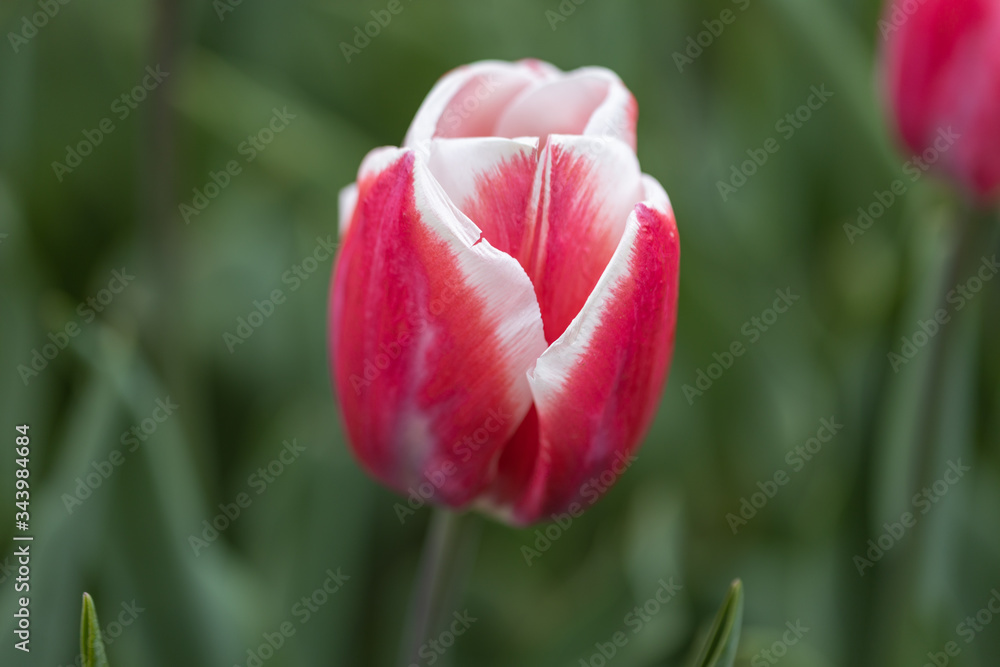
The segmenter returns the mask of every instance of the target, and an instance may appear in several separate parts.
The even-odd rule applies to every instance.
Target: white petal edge
[[[629,272],[632,258],[636,250],[636,241],[640,225],[634,209],[628,216],[623,236],[606,269],[584,305],[561,336],[551,344],[539,358],[534,368],[527,373],[536,407],[541,411],[547,399],[559,393],[562,389],[569,373],[586,355],[595,330],[601,321],[605,304],[613,298],[615,289]],[[657,180],[650,176],[642,174],[646,199],[642,203],[662,213],[671,214],[669,198]]]
[[[351,224],[359,195],[358,184],[367,177],[374,176],[392,164],[399,156],[399,148],[388,146],[373,149],[363,159],[358,171],[357,181],[341,189],[338,195],[338,203],[339,215],[338,219],[339,237],[343,238]]]
[[[419,108],[406,134],[403,145],[410,148],[423,145],[434,138],[440,120],[456,96],[469,81],[477,77],[494,75],[509,77],[513,79],[523,77],[525,86],[530,87],[532,83],[557,76],[558,70],[548,64],[537,61],[523,61],[514,63],[495,60],[483,60],[457,68],[446,74],[436,83]],[[497,100],[506,105],[510,100]],[[516,91],[511,97],[516,97]]]
[[[353,183],[339,190],[338,201],[339,218],[338,222],[339,236],[343,237],[349,226],[357,203],[358,193],[357,183]]]
[[[616,139],[604,139],[579,135],[556,135],[550,136],[541,156],[533,194],[533,201],[536,206],[541,197],[540,220],[535,220],[533,224],[542,226],[541,232],[535,235],[543,245],[547,242],[551,197],[551,183],[552,153],[557,149],[562,153],[577,157],[586,157],[593,171],[589,173],[587,181],[596,187],[588,196],[600,203],[601,211],[595,222],[603,225],[619,239],[624,229],[625,221],[636,202],[643,197],[642,175],[636,155],[627,144]],[[544,247],[535,250],[536,256],[544,256]]]
[[[478,177],[508,159],[521,156],[529,156],[538,150],[538,137],[530,137],[510,139],[494,137],[475,138],[438,139],[431,143],[427,165],[433,175],[449,197],[459,208],[463,207],[468,198],[476,195]]]
[[[576,71],[591,71],[594,75],[607,78],[609,82],[609,91],[604,101],[594,112],[584,131],[586,136],[595,136],[607,139],[614,138],[624,141],[636,152],[637,146],[635,128],[635,118],[630,118],[630,114],[635,113],[637,106],[633,96],[617,74],[604,68],[583,68]]]
[[[465,282],[484,300],[486,318],[492,323],[509,362],[507,382],[516,389],[518,401],[524,404],[526,411],[531,402],[531,391],[525,379],[526,369],[530,369],[546,348],[540,311],[532,284],[527,274],[515,259],[492,246],[481,234],[481,230],[454,204],[434,177],[422,156],[417,152],[413,172],[416,205],[424,222],[436,235],[454,248],[457,261]]]

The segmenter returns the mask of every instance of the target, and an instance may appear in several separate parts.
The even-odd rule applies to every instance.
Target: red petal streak
[[[519,525],[549,519],[553,513],[562,512],[577,502],[582,510],[597,500],[621,471],[645,434],[654,415],[667,374],[674,341],[679,273],[679,240],[669,203],[648,202],[636,205],[620,245],[604,276],[579,317],[539,360],[531,378],[537,420],[532,424],[532,412],[503,453],[491,500],[498,514]]]
[[[607,141],[586,137],[552,135],[542,154],[529,216],[525,226],[525,238],[516,256],[532,279],[541,310],[547,342],[552,342],[562,334],[589,297],[618,245],[630,210],[642,198],[641,177],[637,160],[626,144],[616,140]]]
[[[411,150],[376,154],[367,170],[363,164],[354,216],[348,228],[334,274],[330,307],[331,355],[337,392],[352,448],[367,469],[386,484],[402,492],[426,482],[435,490],[434,500],[458,507],[470,501],[492,478],[500,448],[509,439],[531,404],[525,373],[544,349],[540,319],[529,281],[517,264],[484,240],[476,244],[479,231],[452,206],[420,160]]]
[[[486,239],[496,248],[514,257],[518,256],[525,232],[526,219],[538,162],[537,140],[470,139],[436,140],[432,146],[429,167],[448,195],[461,211],[477,225]]]

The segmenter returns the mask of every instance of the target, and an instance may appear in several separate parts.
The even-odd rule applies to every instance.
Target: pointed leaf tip
[[[85,591],[83,598],[81,620],[81,633],[80,638],[83,667],[109,667],[104,644],[100,629],[95,606],[92,597]]]
[[[728,593],[714,621],[697,659],[694,663],[695,667],[732,667],[735,659],[740,636],[743,612],[743,588],[741,580],[737,578],[732,583]]]

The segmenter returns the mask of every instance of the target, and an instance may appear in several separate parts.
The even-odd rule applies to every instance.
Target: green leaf
[[[87,593],[83,593],[83,605],[81,621],[81,654],[83,658],[83,667],[109,667],[104,644],[98,622],[97,614],[92,597]]]
[[[703,647],[694,665],[698,667],[732,667],[734,662],[739,641],[743,611],[743,589],[741,580],[735,579],[732,584],[723,604],[715,618],[711,629]]]

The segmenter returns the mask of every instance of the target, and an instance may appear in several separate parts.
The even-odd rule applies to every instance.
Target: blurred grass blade
[[[743,592],[741,580],[735,579],[718,613],[715,618],[711,629],[698,658],[694,663],[695,667],[732,667],[734,662],[739,641],[743,611]]]
[[[84,593],[81,623],[81,654],[83,658],[83,667],[109,667],[104,644],[99,625],[96,611],[92,598],[88,593]]]

